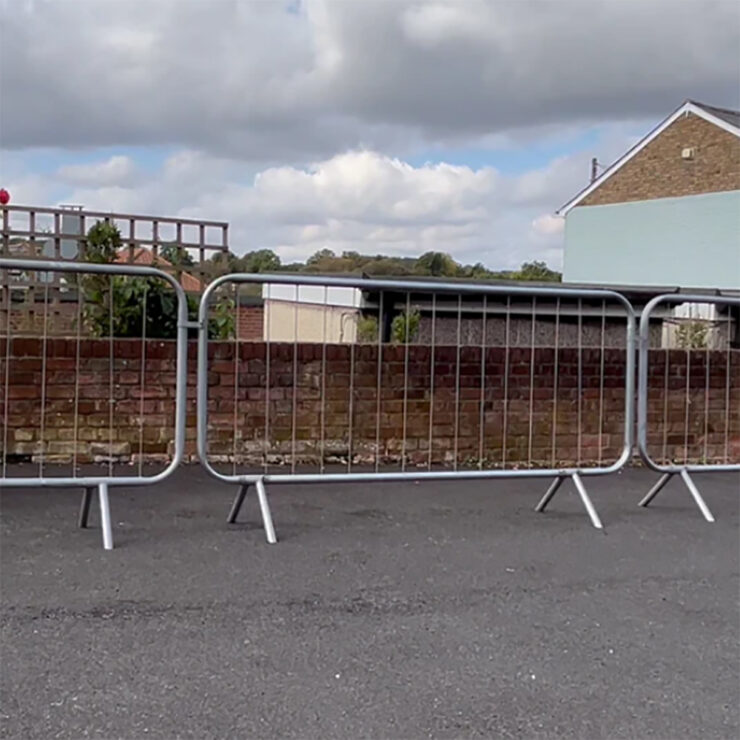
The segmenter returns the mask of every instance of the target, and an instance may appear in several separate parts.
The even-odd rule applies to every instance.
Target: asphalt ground
[[[740,624],[738,602],[740,477],[722,474],[695,477],[718,522],[706,524],[680,480],[673,480],[647,510],[635,505],[657,476],[642,469],[585,481],[607,530],[593,529],[570,482],[566,483],[543,515],[532,510],[548,483],[535,480],[272,486],[268,491],[280,544],[269,547],[258,524],[257,500],[251,493],[236,526],[225,522],[234,491],[193,465],[154,487],[110,490],[116,550],[103,552],[95,507],[90,530],[77,529],[78,490],[3,490],[0,496],[1,623],[0,736],[8,738],[224,738],[247,737],[354,738],[488,737],[661,738],[735,738],[739,736]]]

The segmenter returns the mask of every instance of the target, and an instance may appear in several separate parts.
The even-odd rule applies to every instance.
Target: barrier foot
[[[108,493],[108,484],[103,482],[98,485],[98,493],[100,510],[101,524],[103,540],[103,546],[105,550],[112,550],[113,546],[112,527],[111,523],[109,502]]]
[[[639,502],[639,506],[646,507],[665,486],[674,475],[671,473],[665,473],[650,490],[643,499]]]
[[[259,479],[256,483],[257,494],[267,541],[270,544],[275,544],[277,541],[274,528],[266,492],[263,480]]]
[[[232,504],[232,506],[227,518],[227,522],[231,524],[236,522],[247,493],[249,488],[249,484],[243,484],[238,491]]]
[[[544,495],[535,508],[535,512],[544,512],[548,504],[563,483],[565,477],[558,476],[552,483]]]
[[[78,518],[78,528],[87,528],[88,524],[89,512],[94,489],[91,487],[84,487]]]
[[[578,473],[572,473],[571,477],[584,506],[594,527],[598,529],[603,529],[603,525],[588,494],[581,478]],[[565,476],[558,476],[551,484],[542,498],[535,508],[536,512],[543,512],[549,503],[561,486],[565,479]]]
[[[603,529],[603,525],[594,506],[578,473],[573,473],[572,478],[584,506],[594,527],[598,529]]]
[[[714,523],[715,520],[707,505],[686,469],[682,469],[680,474],[699,509],[707,522]]]

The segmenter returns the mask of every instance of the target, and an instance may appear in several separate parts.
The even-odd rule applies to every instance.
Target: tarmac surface
[[[3,490],[0,499],[1,617],[0,736],[6,738],[423,738],[483,737],[664,738],[734,738],[739,736],[740,628],[738,601],[740,478],[731,474],[695,476],[718,522],[706,524],[681,481],[674,479],[646,510],[636,506],[657,475],[640,469],[585,481],[607,530],[593,529],[570,482],[563,486],[543,515],[532,511],[548,483],[540,480],[268,486],[279,545],[266,545],[251,491],[237,525],[225,523],[234,488],[209,479],[200,467],[185,467],[154,488],[111,489],[115,550],[103,552],[94,502],[91,529],[76,529],[78,490]]]

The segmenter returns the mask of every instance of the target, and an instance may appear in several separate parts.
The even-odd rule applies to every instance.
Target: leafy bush
[[[372,316],[363,316],[359,318],[357,325],[357,340],[359,343],[370,344],[378,341],[378,321],[376,317]]]
[[[91,283],[87,278],[83,281],[85,320],[88,331],[95,337],[141,337],[143,332],[148,338],[174,338],[177,331],[177,298],[174,290],[160,279],[152,277],[141,278],[124,275],[116,275],[111,278],[104,276],[104,280]]]
[[[676,342],[678,347],[684,349],[703,349],[708,347],[708,341],[709,325],[705,322],[693,320],[682,322],[676,329]]]
[[[391,326],[391,336],[393,343],[399,344],[403,344],[414,341],[418,333],[420,321],[420,313],[417,308],[413,308],[410,312],[405,312],[394,317]]]
[[[195,263],[190,253],[185,249],[176,244],[168,244],[160,248],[159,253],[161,257],[172,265],[180,270],[184,267],[193,267]]]
[[[94,337],[140,338],[143,334],[148,338],[169,339],[177,337],[178,311],[177,294],[172,286],[160,278],[123,275],[92,274],[82,276],[78,283],[84,303],[84,322],[86,330]],[[121,245],[120,233],[115,225],[99,221],[88,230],[86,257],[88,262],[100,264],[113,262]],[[215,339],[229,339],[235,337],[234,301],[224,297],[216,304],[209,322],[209,337]],[[175,245],[164,248],[162,256],[177,266],[191,264],[188,253]],[[188,320],[197,320],[198,300],[187,295]]]
[[[139,338],[174,339],[177,335],[178,312],[177,307],[177,295],[172,287],[159,278],[151,277],[142,278],[116,275],[111,279],[106,276],[107,286],[101,290],[98,286],[87,285],[84,290],[84,319],[86,328],[93,337]],[[232,339],[235,335],[234,301],[223,297],[215,306],[208,325],[210,339]],[[188,321],[196,321],[198,314],[198,300],[187,295]]]
[[[234,338],[236,334],[235,309],[235,303],[233,299],[226,297],[222,297],[216,304],[213,310],[213,315],[209,322],[209,338],[225,340]]]

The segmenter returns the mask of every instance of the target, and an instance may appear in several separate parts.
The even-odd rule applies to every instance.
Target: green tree
[[[95,337],[141,337],[143,333],[149,338],[171,338],[176,336],[177,320],[177,297],[170,285],[155,277],[137,277],[126,275],[104,276],[104,282],[92,284],[87,281],[84,291],[84,313],[87,330]]]
[[[464,277],[475,280],[487,279],[492,277],[492,272],[486,268],[483,264],[479,262],[471,266],[464,267],[461,271]]]
[[[375,276],[386,276],[401,277],[410,275],[414,273],[415,260],[400,259],[396,258],[378,256],[364,266],[364,270],[367,274]]]
[[[308,258],[306,265],[309,266],[315,265],[324,261],[328,259],[333,259],[337,256],[333,251],[327,248],[325,248],[318,251]]]
[[[112,223],[104,221],[98,221],[89,228],[86,237],[85,260],[92,263],[110,263],[114,262],[122,243],[119,229]]]
[[[244,272],[251,273],[266,273],[279,271],[281,267],[281,261],[278,255],[271,250],[267,249],[262,249],[245,254],[239,261],[240,267]]]
[[[436,252],[430,251],[419,257],[416,263],[414,272],[418,274],[439,277],[453,277],[458,275],[461,267],[447,253]]]
[[[160,248],[159,253],[161,257],[172,265],[177,268],[193,267],[195,263],[192,257],[188,251],[180,246],[175,244],[166,244]]]
[[[529,281],[552,282],[559,282],[563,279],[561,273],[552,270],[542,261],[524,262],[519,270],[511,276],[517,280]]]
[[[175,338],[177,334],[178,314],[177,294],[170,284],[157,277],[141,277],[130,275],[91,274],[82,276],[78,284],[83,304],[83,318],[86,329],[94,337],[120,337]],[[105,222],[98,222],[91,227],[86,236],[87,246],[85,253],[86,261],[98,264],[112,263],[121,245],[120,233],[115,225]],[[213,338],[228,338],[234,335],[233,310],[229,311],[229,307],[217,304],[209,326],[209,335]],[[188,313],[190,321],[197,318],[198,302],[194,297],[188,297]],[[174,245],[167,246],[186,255],[185,251]],[[226,313],[231,313],[231,323],[227,320]],[[174,259],[178,259],[177,254],[170,254]]]

